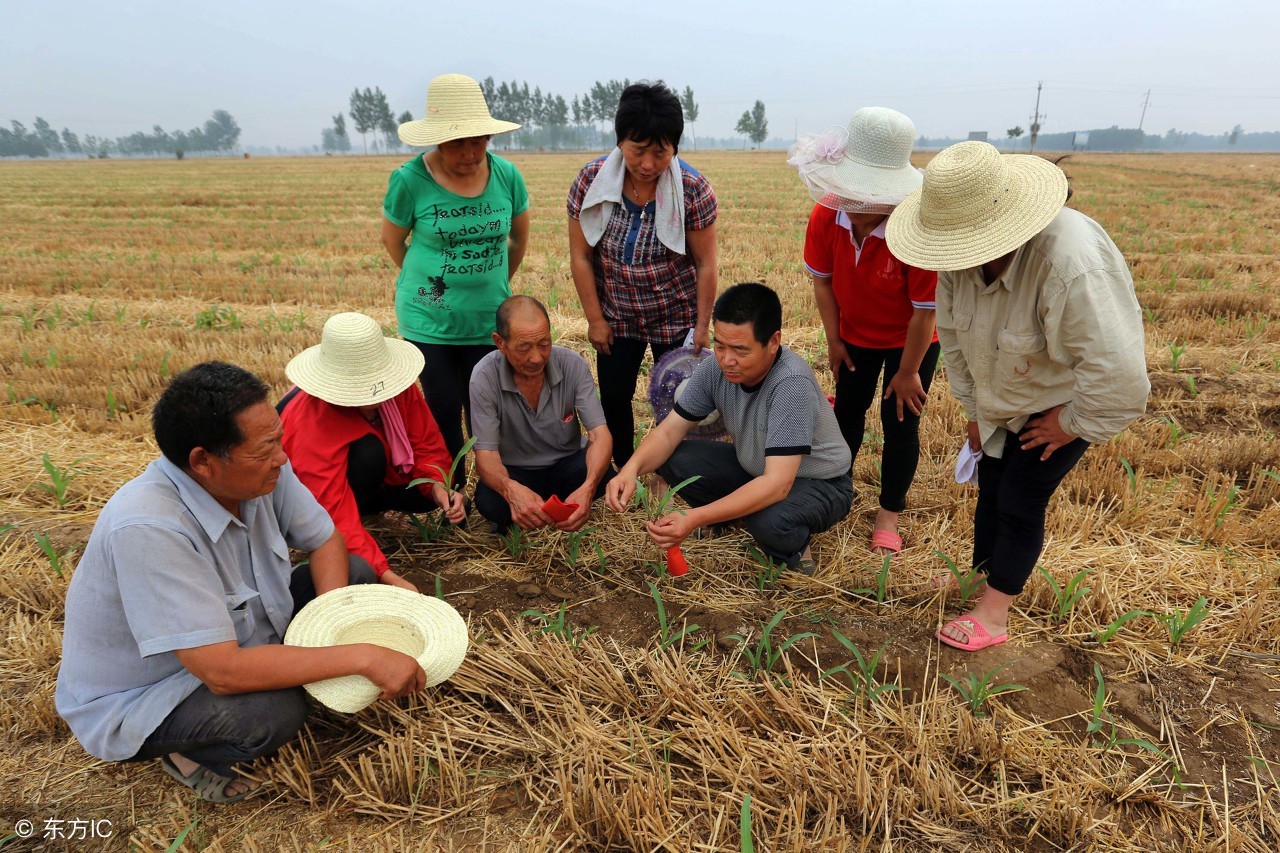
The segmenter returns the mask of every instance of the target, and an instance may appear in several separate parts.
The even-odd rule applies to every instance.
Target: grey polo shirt
[[[547,364],[543,388],[535,411],[517,388],[511,367],[501,352],[496,351],[479,360],[472,374],[470,388],[472,422],[477,450],[498,451],[504,465],[534,468],[549,467],[582,447],[582,429],[590,430],[605,424],[605,419],[587,363],[581,355],[565,347],[553,346]]]
[[[130,759],[172,710],[199,687],[200,681],[182,666],[174,652],[235,639],[243,648],[281,642],[291,616],[289,546],[310,552],[324,543],[335,529],[331,519],[286,463],[273,493],[242,503],[239,521],[195,481],[165,458],[152,462],[144,473],[121,488],[102,509],[67,592],[62,662],[55,692],[56,707],[89,754],[105,760]]]
[[[674,409],[679,416],[697,423],[718,410],[733,441],[739,463],[751,476],[762,476],[767,456],[804,456],[796,476],[811,479],[830,479],[849,474],[852,459],[850,451],[841,433],[833,411],[809,364],[783,345],[775,362],[760,384],[751,388],[727,381],[716,359],[707,359],[699,364]]]

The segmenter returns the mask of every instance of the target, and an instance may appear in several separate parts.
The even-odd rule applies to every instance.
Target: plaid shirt
[[[659,242],[655,234],[652,201],[642,219],[640,207],[628,201],[616,207],[594,252],[594,273],[597,292],[604,315],[617,337],[665,343],[683,338],[696,321],[696,268],[691,256],[677,254]],[[684,196],[686,232],[707,228],[715,222],[719,208],[709,181],[681,159]],[[584,196],[606,158],[601,158],[585,165],[568,192],[567,209],[569,216],[579,220]]]

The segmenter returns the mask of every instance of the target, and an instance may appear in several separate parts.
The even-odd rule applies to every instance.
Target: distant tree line
[[[523,125],[519,131],[495,138],[495,147],[529,149],[543,148],[552,149],[595,147],[613,144],[612,123],[622,91],[631,83],[630,79],[597,81],[586,91],[567,100],[564,95],[542,91],[540,86],[531,87],[524,81],[497,82],[490,76],[479,82],[491,113],[495,118]],[[374,150],[399,150],[403,148],[396,134],[398,125],[416,118],[409,110],[395,116],[381,88],[367,88],[351,92],[348,114],[338,113],[321,133],[322,147],[327,152],[346,152],[352,149],[347,120],[349,116],[351,129],[362,136],[362,151],[369,153],[367,134],[374,133]],[[680,97],[687,125],[686,137],[691,148],[695,143],[694,131],[699,110],[692,87],[686,87]]]
[[[156,124],[150,133],[141,131],[114,139],[86,134],[82,138],[67,128],[57,131],[41,117],[36,118],[31,129],[14,119],[9,128],[0,127],[0,157],[26,156],[31,158],[66,156],[106,157],[112,154],[182,156],[189,152],[221,152],[237,149],[241,130],[230,112],[216,109],[203,126],[186,131],[168,132]]]

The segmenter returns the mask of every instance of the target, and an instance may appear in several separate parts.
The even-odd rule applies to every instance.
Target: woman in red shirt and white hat
[[[464,495],[445,486],[452,460],[417,382],[423,367],[423,355],[412,343],[385,337],[377,321],[361,313],[340,313],[325,322],[321,342],[290,360],[285,373],[295,385],[278,406],[284,430],[284,448],[296,474],[331,516],[346,540],[348,551],[366,559],[383,582],[417,591],[414,585],[391,570],[384,554],[364,526],[360,517],[390,510],[421,514],[440,507],[453,525],[465,521],[467,511]],[[411,480],[427,478],[433,481],[408,489]]]
[[[870,107],[857,111],[845,128],[837,127],[798,139],[789,159],[816,202],[809,219],[804,250],[805,265],[813,278],[815,297],[826,335],[830,368],[836,376],[835,414],[855,461],[863,440],[867,411],[874,402],[882,371],[884,377],[880,411],[884,444],[880,476],[879,508],[870,538],[871,549],[878,554],[898,553],[904,544],[896,529],[919,461],[919,420],[940,354],[934,325],[936,274],[901,263],[885,242],[885,222],[896,205],[921,186],[921,174],[909,161],[914,141],[914,125],[906,115],[888,108]]]

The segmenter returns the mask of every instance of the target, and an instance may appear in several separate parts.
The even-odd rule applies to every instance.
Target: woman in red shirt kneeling
[[[329,318],[324,327],[321,343],[296,356],[286,367],[286,375],[296,385],[277,405],[284,430],[284,448],[296,474],[329,513],[346,540],[348,551],[366,559],[383,582],[417,591],[414,585],[391,570],[384,554],[364,526],[360,517],[390,510],[421,514],[441,507],[452,524],[465,522],[467,510],[464,495],[446,488],[451,458],[416,380],[423,369],[423,355],[410,342],[385,338],[377,321],[360,313],[342,313]],[[435,481],[407,489],[411,480],[423,478]]]

